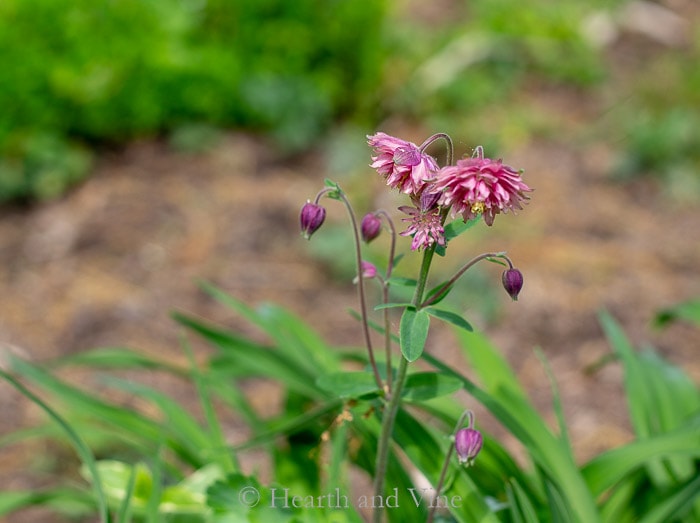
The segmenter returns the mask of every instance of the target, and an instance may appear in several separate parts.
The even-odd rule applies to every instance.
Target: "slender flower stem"
[[[383,216],[388,224],[391,231],[391,240],[385,280],[382,281],[382,299],[384,304],[389,303],[389,285],[388,281],[391,276],[394,264],[396,240],[396,229],[390,216],[385,210],[379,210],[376,214]],[[388,397],[391,394],[393,375],[391,346],[390,315],[390,310],[386,307],[383,311],[385,348],[386,376],[385,392]]]
[[[448,282],[444,284],[429,298],[422,303],[421,302],[420,308],[426,307],[437,301],[444,296],[459,278],[470,268],[483,259],[492,258],[500,258],[506,260],[510,269],[514,268],[512,262],[508,256],[503,253],[484,253],[473,258],[459,269]]]
[[[349,216],[353,229],[355,247],[358,282],[357,282],[361,316],[361,321],[365,343],[377,386],[380,390],[384,390],[384,385],[378,370],[375,357],[370,334],[366,300],[362,267],[362,262],[360,233],[355,215],[351,205],[345,194],[338,186],[325,188],[319,192],[316,198],[316,204],[323,195],[328,193],[333,192],[341,199],[345,206]]]
[[[384,217],[391,231],[391,238],[390,249],[387,267],[386,276],[387,281],[391,276],[393,269],[395,256],[396,238],[397,235],[395,226],[391,217],[385,210],[381,209],[375,213]]]
[[[406,379],[409,360],[403,357],[400,361],[396,380],[383,416],[377,454],[374,487],[374,496],[383,496],[391,439],[395,421],[401,402],[401,395]],[[430,267],[436,246],[435,245],[425,250],[417,284],[412,302],[418,309],[426,286]],[[373,514],[373,523],[381,523],[383,513],[381,508],[376,508]]]
[[[425,140],[419,147],[419,151],[422,153],[428,146],[434,142],[439,139],[444,139],[447,144],[447,148],[446,165],[452,165],[453,161],[454,152],[454,148],[453,143],[451,138],[448,134],[444,133],[436,133]]]
[[[443,487],[453,450],[454,450],[454,444],[450,444],[448,448],[441,472],[435,490],[436,496],[440,496],[441,491]],[[473,423],[473,412],[467,409],[460,417],[455,426],[452,436],[453,439],[457,432],[462,426],[466,417],[468,416],[470,420],[469,426],[471,427]],[[426,523],[432,523],[434,518],[435,512],[438,504],[433,503],[427,518]]]

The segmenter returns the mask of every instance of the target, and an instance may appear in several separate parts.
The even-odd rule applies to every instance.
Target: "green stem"
[[[380,437],[378,444],[374,486],[374,497],[380,500],[383,495],[388,464],[391,439],[395,421],[401,402],[401,395],[406,379],[409,361],[403,356],[400,361],[396,380],[383,416]],[[419,308],[427,282],[430,267],[436,246],[434,245],[424,251],[423,259],[415,292],[412,302],[416,308]],[[383,513],[381,508],[376,508],[373,514],[373,523],[381,523]]]
[[[464,273],[470,268],[483,259],[494,258],[501,258],[507,261],[508,265],[512,270],[513,264],[509,257],[503,253],[484,253],[473,258],[458,270],[449,281],[444,284],[429,298],[420,305],[420,309],[426,307],[434,303],[444,296]]]
[[[388,280],[390,279],[393,268],[395,258],[396,236],[396,229],[390,215],[385,210],[379,210],[376,214],[383,216],[388,224],[391,232],[391,239],[389,255],[385,279],[382,283],[382,299],[384,304],[389,303],[389,285]],[[390,323],[390,311],[386,307],[383,312],[384,328],[385,361],[386,371],[386,386],[385,393],[390,396],[393,383],[393,371],[391,347],[392,342],[391,338]]]
[[[352,207],[347,197],[340,187],[336,185],[336,187],[328,187],[319,192],[316,198],[316,204],[322,195],[336,191],[338,196],[342,201],[345,206],[349,216],[353,231],[356,259],[356,264],[358,280],[358,291],[364,339],[368,352],[369,359],[377,385],[380,390],[384,390],[383,382],[379,373],[374,354],[370,333],[365,292],[362,264],[360,233],[355,215]]]
[[[453,450],[454,450],[454,444],[450,444],[448,448],[440,475],[436,486],[435,493],[439,497],[443,487]],[[458,420],[452,435],[453,439],[457,432],[462,426],[464,420],[468,415],[470,418],[470,428],[473,423],[473,415],[471,411],[465,411]],[[434,518],[436,508],[438,504],[434,503],[431,507],[426,523],[432,523]]]

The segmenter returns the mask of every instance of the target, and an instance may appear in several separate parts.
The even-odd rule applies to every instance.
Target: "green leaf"
[[[679,521],[689,513],[697,505],[700,498],[700,475],[696,475],[680,487],[676,489],[662,501],[657,501],[652,509],[643,516],[638,523],[665,523],[671,521]]]
[[[686,429],[633,442],[623,446],[605,452],[595,457],[582,468],[582,472],[591,492],[596,496],[600,495],[624,478],[650,461],[657,460],[667,456],[683,456],[690,460],[700,459],[700,423],[696,422]]]
[[[114,460],[99,460],[97,465],[103,488],[111,506],[119,506],[123,501],[125,497],[130,497],[130,507],[139,514],[143,515],[153,492],[153,477],[146,464],[140,463],[133,465]],[[90,481],[94,482],[93,475],[84,467],[80,473]]]
[[[418,373],[410,374],[407,378],[402,394],[403,399],[407,401],[422,401],[453,393],[462,388],[461,381],[453,377],[433,372],[422,372]]]
[[[205,282],[200,284],[203,290],[215,299],[227,307],[236,312],[258,327],[276,343],[278,349],[283,352],[285,357],[312,375],[317,375],[325,371],[332,371],[339,370],[336,356],[314,329],[309,326],[301,319],[281,307],[271,304],[261,304],[256,311],[243,302],[233,297],[212,285]]]
[[[325,178],[324,183],[325,187],[329,188],[334,189],[334,191],[330,191],[324,195],[331,199],[339,200],[342,190],[338,184],[332,180]]]
[[[321,376],[316,382],[319,387],[340,398],[355,398],[364,397],[370,395],[378,395],[380,391],[375,380],[373,373],[369,372],[340,372]]]
[[[438,293],[443,291],[448,282],[449,281],[445,281],[436,286],[429,290],[426,294],[425,301],[429,300],[433,296]],[[441,296],[437,299],[431,302],[431,306],[432,305],[439,303],[446,298],[454,287],[454,284],[449,286]]]
[[[410,287],[414,287],[418,284],[416,279],[394,276],[393,276],[386,282],[390,285]]]
[[[449,311],[441,309],[436,309],[432,307],[426,307],[424,310],[430,315],[452,324],[458,327],[467,331],[472,332],[473,328],[463,317],[456,313]]]
[[[625,374],[625,388],[632,424],[638,437],[642,439],[672,431],[681,426],[695,413],[700,410],[700,392],[692,379],[680,369],[663,360],[651,348],[639,354],[631,345],[622,330],[610,315],[604,312],[599,315],[601,323],[613,349],[622,362]],[[651,461],[646,465],[656,488],[668,488],[693,474],[695,468],[693,463],[687,459],[672,458],[665,460]]]
[[[95,458],[91,450],[72,426],[55,410],[28,389],[13,376],[0,369],[0,375],[26,397],[41,409],[62,428],[84,465],[97,480],[93,484],[93,491],[96,497],[99,515],[103,523],[109,520],[106,498],[100,481]],[[34,373],[37,369],[28,363],[13,357],[10,362],[13,368],[26,377],[28,376],[43,386],[51,389],[55,383],[59,388],[63,388],[61,383],[50,376],[39,371]]]
[[[654,320],[654,325],[658,327],[662,327],[666,326],[670,323],[679,320],[684,320],[693,323],[697,326],[700,326],[700,299],[690,300],[662,310],[657,314]]]
[[[82,512],[86,512],[93,515],[95,508],[95,500],[93,495],[83,489],[61,487],[53,489],[43,490],[34,489],[30,491],[0,491],[0,517],[7,515],[19,510],[30,507],[44,505],[48,505],[57,510],[68,509],[74,510],[78,509]]]
[[[374,310],[381,310],[391,308],[407,307],[411,307],[413,303],[407,302],[405,303],[385,303],[379,304],[374,307]]]
[[[465,232],[481,221],[481,216],[465,222],[461,219],[454,220],[444,227],[445,234],[444,235],[446,243],[447,243],[461,234]],[[438,245],[435,252],[440,256],[444,256],[446,247],[440,246]]]
[[[417,360],[423,352],[429,329],[430,322],[428,313],[423,310],[417,311],[413,308],[407,308],[404,312],[401,319],[399,328],[401,349],[403,356],[410,362]]]
[[[300,366],[280,351],[269,348],[239,337],[225,330],[212,326],[178,313],[174,313],[173,317],[180,323],[196,332],[220,350],[226,357],[238,370],[241,375],[268,377],[282,383],[300,393],[312,397],[317,397],[319,392],[315,385],[315,380],[320,369],[316,369],[313,373]]]
[[[517,480],[511,478],[506,485],[506,493],[509,507],[514,523],[540,523],[540,520],[530,499],[525,491]]]
[[[104,347],[77,353],[61,358],[52,363],[54,365],[83,365],[95,368],[122,369],[143,369],[164,370],[172,373],[176,375],[187,375],[186,370],[163,361],[149,357],[140,352],[128,348],[116,347]]]

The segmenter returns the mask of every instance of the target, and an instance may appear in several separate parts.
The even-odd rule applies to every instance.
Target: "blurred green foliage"
[[[242,127],[271,134],[283,148],[296,151],[318,137],[335,117],[365,111],[382,67],[381,36],[385,2],[374,0],[244,0],[240,1],[220,0],[2,0],[0,8],[0,200],[55,196],[86,173],[90,156],[80,144],[120,143],[133,137],[158,134],[194,124]]]
[[[481,143],[491,150],[538,135],[574,144],[590,138],[592,130],[573,132],[556,106],[548,113],[546,95],[533,110],[533,95],[564,87],[576,99],[613,106],[615,121],[596,127],[594,139],[610,144],[619,159],[614,169],[623,178],[653,173],[674,181],[679,193],[687,192],[688,182],[700,186],[700,144],[696,130],[700,124],[700,69],[694,67],[700,54],[699,22],[689,19],[691,42],[681,49],[658,46],[634,67],[619,67],[614,48],[592,21],[604,19],[618,29],[628,0],[558,0],[475,0],[430,7],[391,0],[2,0],[0,10],[0,201],[50,198],[60,194],[89,170],[92,145],[119,144],[136,137],[168,135],[173,146],[200,152],[216,142],[219,128],[242,128],[270,136],[281,149],[291,152],[306,149],[339,121],[353,120],[360,136],[384,118],[397,115],[446,132],[467,143]]]

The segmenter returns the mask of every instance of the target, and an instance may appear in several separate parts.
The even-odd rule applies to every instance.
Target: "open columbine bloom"
[[[439,208],[435,207],[428,210],[424,210],[409,206],[402,206],[398,209],[411,216],[401,220],[411,223],[406,230],[399,234],[403,236],[413,236],[411,250],[418,250],[429,247],[436,243],[441,246],[445,247],[444,229],[441,222],[441,218]]]
[[[461,214],[465,222],[482,214],[487,225],[491,226],[497,214],[522,209],[522,202],[530,198],[524,194],[532,190],[522,180],[520,173],[500,160],[492,160],[483,156],[483,149],[480,145],[475,152],[475,156],[457,161],[456,165],[442,168],[437,174],[436,180],[433,184],[431,192],[441,192],[439,204],[447,207],[451,206],[453,216]]]
[[[407,194],[418,194],[425,184],[434,177],[439,168],[438,164],[434,158],[420,151],[415,144],[390,136],[383,132],[379,132],[374,135],[367,137],[369,145],[375,149],[376,156],[372,156],[372,168],[376,169],[379,174],[385,177],[387,185]]]

